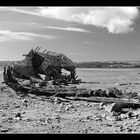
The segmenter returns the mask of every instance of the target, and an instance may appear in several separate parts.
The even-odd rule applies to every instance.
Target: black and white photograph
[[[0,6],[0,134],[133,134],[140,134],[140,10],[139,6]]]

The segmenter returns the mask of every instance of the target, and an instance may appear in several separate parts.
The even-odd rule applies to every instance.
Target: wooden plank
[[[114,98],[108,97],[110,98],[106,97],[87,97],[89,98],[85,97],[75,97],[77,98],[73,97],[66,97],[66,99],[77,100],[87,101],[96,102],[103,102],[118,103],[125,103],[132,104],[136,104],[140,105],[140,101],[137,99],[133,99],[119,98]]]

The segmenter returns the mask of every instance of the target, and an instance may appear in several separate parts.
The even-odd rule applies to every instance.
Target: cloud
[[[3,11],[11,11],[20,13],[33,15],[40,16],[40,13],[36,12],[36,9],[31,11],[27,10],[31,8],[30,7],[26,8],[28,7],[21,7],[23,8],[15,7],[0,7],[0,10]],[[24,10],[23,11],[23,9],[24,9]]]
[[[32,40],[34,36],[35,37],[38,37],[47,39],[51,39],[55,38],[55,37],[47,35],[35,34],[36,33],[22,32],[14,32],[7,30],[0,30],[0,42],[11,40]]]
[[[92,25],[99,27],[107,28],[107,30],[111,33],[119,34],[120,33],[127,33],[133,30],[132,26],[139,13],[138,8],[134,7],[87,7],[83,8],[77,7],[50,7],[46,8],[44,7],[40,7],[38,11],[42,16],[47,17],[59,19],[71,22],[75,22],[83,24]]]
[[[22,13],[27,14],[39,16],[44,17],[53,18],[70,22],[75,22],[81,24],[89,25],[93,25],[99,27],[105,28],[107,29],[109,33],[119,34],[120,33],[127,33],[133,30],[133,28],[132,26],[137,18],[139,14],[138,8],[134,7],[35,7],[34,10],[29,10],[30,8],[8,7],[1,7],[0,10],[7,11],[13,11]]]
[[[63,27],[49,26],[45,26],[45,28],[52,29],[60,30],[69,31],[74,31],[79,32],[92,33],[92,32],[81,28],[69,27]]]

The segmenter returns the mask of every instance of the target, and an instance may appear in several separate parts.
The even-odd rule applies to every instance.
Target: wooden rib
[[[42,53],[44,54],[47,50],[45,49]]]

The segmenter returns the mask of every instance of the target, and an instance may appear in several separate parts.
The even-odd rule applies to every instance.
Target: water
[[[77,73],[79,79],[86,82],[91,82],[89,83],[85,83],[78,85],[78,87],[94,89],[98,89],[100,88],[105,89],[110,87],[114,87],[121,88],[125,90],[138,91],[140,91],[140,68],[126,68],[120,69],[122,68],[112,69],[114,68],[107,69],[89,68],[77,68],[76,74]],[[3,68],[0,68],[0,81],[3,81],[3,77],[2,72],[3,74]],[[122,86],[120,86],[120,84],[125,84]],[[130,83],[129,85],[126,83]]]
[[[127,89],[129,88],[133,89],[137,89],[136,88],[140,90],[140,68],[125,68],[113,69],[115,68],[107,69],[89,68],[78,68],[77,71],[78,78],[79,78],[83,81],[89,82],[93,82],[95,84],[85,84],[79,85],[83,87],[93,88],[97,88],[112,87],[120,85],[118,84],[123,84],[132,83],[129,87],[123,86],[124,87]]]

